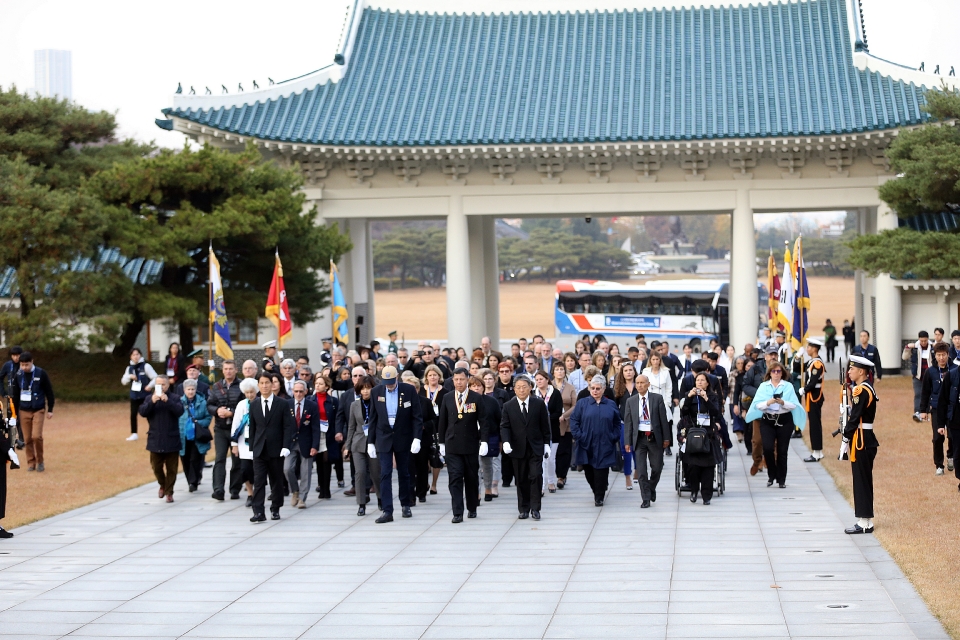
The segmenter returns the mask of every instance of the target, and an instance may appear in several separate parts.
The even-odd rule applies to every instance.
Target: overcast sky
[[[178,147],[184,142],[181,134],[158,130],[153,121],[167,105],[179,81],[186,89],[193,84],[201,94],[207,84],[218,94],[223,83],[234,93],[239,82],[249,90],[253,78],[265,87],[267,76],[279,81],[325,66],[332,60],[343,24],[347,0],[275,0],[271,2],[208,0],[169,4],[114,0],[0,0],[0,86],[33,87],[33,51],[45,48],[72,50],[74,99],[86,107],[116,112],[122,135]],[[951,64],[960,67],[960,45],[956,34],[960,19],[960,0],[863,0],[868,40],[872,54],[913,67],[925,60],[929,71],[938,62],[945,73]],[[682,0],[488,0],[370,0],[369,5],[406,10],[437,11],[550,11],[680,5]]]

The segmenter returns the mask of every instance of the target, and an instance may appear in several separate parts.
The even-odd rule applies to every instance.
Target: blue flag
[[[348,338],[349,334],[347,325],[348,315],[346,302],[341,287],[337,270],[335,265],[331,260],[331,266],[330,271],[331,277],[333,326],[334,340],[338,342],[348,343]]]

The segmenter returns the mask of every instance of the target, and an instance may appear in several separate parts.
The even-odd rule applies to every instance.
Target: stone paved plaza
[[[242,501],[212,502],[207,479],[198,494],[188,494],[181,476],[173,506],[158,501],[154,484],[15,531],[18,536],[0,544],[0,637],[14,637],[427,638],[737,638],[824,637],[947,638],[893,561],[871,536],[847,537],[841,530],[852,521],[852,512],[821,467],[802,463],[805,447],[793,440],[787,489],[766,488],[763,477],[748,477],[749,462],[740,446],[731,452],[726,493],[707,507],[676,498],[671,458],[654,508],[641,511],[639,490],[626,492],[622,475],[613,476],[606,506],[595,508],[582,474],[571,472],[568,488],[544,499],[543,521],[517,521],[513,488],[479,509],[479,518],[454,526],[445,491],[414,508],[414,518],[376,526],[373,516],[356,518],[354,501],[341,495],[299,511],[284,507],[281,521],[251,526]]]

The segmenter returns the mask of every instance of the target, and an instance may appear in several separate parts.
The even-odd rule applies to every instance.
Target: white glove
[[[482,442],[480,445],[479,451],[479,455],[482,456],[486,456],[489,450],[489,446],[487,442]]]
[[[544,444],[544,459],[549,459],[551,451],[551,448],[549,444]]]
[[[801,398],[803,397],[805,393],[805,390],[802,386],[799,390],[799,397]]]
[[[8,457],[13,464],[19,466],[19,460],[15,450],[11,447],[7,453]]]
[[[421,439],[414,439],[411,446],[411,454],[418,454],[421,449]]]
[[[844,440],[841,445],[840,452],[838,459],[843,460],[845,455],[848,455],[850,450],[849,442],[846,440]]]
[[[367,447],[367,453],[368,457],[372,458],[376,458],[377,457],[377,453],[375,444],[368,444]]]
[[[503,445],[503,452],[507,454],[511,454],[513,449],[512,448],[509,442],[504,442]]]
[[[286,448],[282,448],[280,453],[280,457],[284,458],[288,456],[290,454],[290,450]]]
[[[11,427],[16,427],[16,422],[17,422],[16,418],[14,418],[12,417],[8,419],[8,425]]]
[[[446,449],[445,444],[440,444],[440,453],[441,457],[445,457],[446,453]]]

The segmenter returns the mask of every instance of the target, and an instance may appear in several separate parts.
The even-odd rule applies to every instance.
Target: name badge
[[[21,390],[20,397],[20,402],[31,402],[32,398],[31,390]]]
[[[363,428],[363,431],[364,437],[367,437],[369,433],[369,424],[364,424],[362,428]]]
[[[433,409],[435,413],[435,415],[439,416],[439,408],[435,403],[433,406]]]
[[[648,420],[640,420],[639,423],[638,427],[640,431],[649,431],[652,429],[650,428],[651,422]]]
[[[329,422],[325,420],[320,420],[319,423],[321,432],[323,433],[327,433],[329,426]]]
[[[710,426],[710,413],[697,413],[697,425],[705,427]]]
[[[142,389],[143,384],[139,381],[133,381],[131,384],[131,391],[136,392],[140,392]]]
[[[411,403],[409,401],[403,403],[403,408],[409,408],[411,407]]]
[[[379,402],[384,402],[385,404],[385,397],[381,396],[377,398]]]
[[[166,373],[167,376],[169,377],[173,377],[175,374],[175,370],[172,368],[167,368]]]

